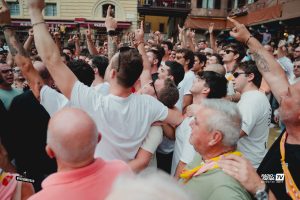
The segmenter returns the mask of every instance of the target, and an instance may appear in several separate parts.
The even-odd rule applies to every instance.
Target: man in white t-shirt
[[[95,153],[95,157],[101,157],[108,160],[119,159],[126,161],[133,159],[147,134],[152,123],[156,121],[163,121],[175,125],[179,125],[182,121],[182,117],[180,113],[169,109],[154,98],[147,95],[139,95],[133,94],[131,89],[141,74],[143,69],[143,65],[142,58],[136,49],[130,49],[115,54],[112,58],[107,69],[106,76],[110,85],[110,94],[106,96],[99,94],[95,90],[84,85],[78,81],[76,77],[62,61],[59,56],[59,52],[48,31],[47,26],[43,23],[39,23],[44,21],[42,11],[44,7],[43,3],[37,5],[32,2],[28,4],[31,20],[35,34],[35,43],[41,58],[47,67],[60,91],[69,99],[72,104],[86,111],[95,121],[98,129],[102,134],[102,140],[97,146]],[[108,31],[114,31],[116,27],[116,21],[110,15],[110,7],[109,7],[105,24]],[[136,37],[138,46],[143,44],[143,38]],[[140,34],[141,30],[136,30],[136,35]],[[52,49],[51,53],[48,49]]]
[[[203,99],[210,98],[221,98],[226,96],[227,90],[227,81],[225,76],[212,71],[204,71],[197,74],[190,91],[193,96],[193,104],[200,104]],[[191,132],[190,122],[194,119],[191,117],[187,117],[176,129],[176,137],[174,150],[172,162],[171,174],[178,178],[181,172],[185,166],[193,160],[195,153],[194,147],[190,144],[189,140]]]
[[[246,62],[238,65],[237,70],[233,74],[234,77],[233,81],[234,89],[241,93],[241,98],[237,105],[240,111],[242,116],[242,120],[241,137],[238,143],[237,149],[242,152],[247,159],[251,161],[252,165],[256,168],[258,167],[265,155],[267,151],[267,142],[269,134],[269,128],[271,117],[271,108],[268,100],[265,94],[259,91],[258,89],[260,86],[262,77],[256,66],[257,65],[253,62]]]

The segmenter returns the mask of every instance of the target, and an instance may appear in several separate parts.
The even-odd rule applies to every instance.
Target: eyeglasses
[[[151,87],[152,86],[153,87],[156,97],[158,100],[158,96],[157,91],[155,87],[155,81],[153,81],[149,83]]]
[[[5,70],[1,70],[2,73],[5,74],[11,72],[12,74],[13,70],[14,69],[9,69]]]
[[[237,51],[233,50],[223,50],[227,53],[225,54],[230,54],[231,52],[235,54],[236,54]]]
[[[300,69],[300,65],[294,65],[294,68]]]
[[[122,46],[124,47],[120,47],[119,50],[118,63],[117,72],[119,72],[120,68],[121,57],[121,53],[123,53],[129,51],[133,49],[135,50],[137,49],[127,46]]]
[[[235,72],[231,75],[235,76],[233,77],[236,78],[241,74],[246,74],[248,73],[240,72]]]

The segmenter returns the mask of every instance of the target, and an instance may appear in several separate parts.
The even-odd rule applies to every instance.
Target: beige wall
[[[49,17],[44,17],[47,19],[71,20],[75,18],[86,18],[86,20],[105,20],[102,17],[102,5],[109,3],[115,5],[116,11],[116,19],[119,21],[132,21],[132,29],[136,29],[137,19],[137,0],[46,0],[46,3],[57,3],[57,16]],[[15,16],[12,18],[24,19],[29,19],[27,5],[27,0],[19,0],[20,4],[20,16]]]

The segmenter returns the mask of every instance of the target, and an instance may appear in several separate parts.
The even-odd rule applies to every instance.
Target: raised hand
[[[142,42],[144,42],[144,26],[143,21],[141,21],[140,28],[136,30],[135,31],[134,38],[136,43],[138,44]]]
[[[210,23],[209,26],[208,30],[210,35],[211,33],[212,35],[214,28],[214,23]]]
[[[88,24],[88,28],[85,32],[86,37],[89,39],[91,39],[92,35],[91,29],[90,28],[90,24]]]
[[[5,1],[6,0],[1,0],[2,2],[2,6],[0,10],[0,24],[1,26],[6,25],[10,25],[11,23],[10,11]]]
[[[111,15],[111,7],[109,4],[107,11],[107,13],[105,21],[105,26],[107,30],[107,31],[116,30],[117,26],[117,22]]]
[[[71,34],[68,40],[68,43],[70,43],[74,42]]]
[[[28,30],[28,35],[33,37],[34,35],[33,29],[32,28]]]
[[[45,7],[45,1],[43,0],[30,0],[26,1],[28,2],[28,8],[30,12],[35,11],[42,12],[42,11]]]
[[[234,37],[237,40],[243,43],[247,43],[246,42],[249,38],[251,35],[249,31],[247,29],[244,24],[241,24],[237,21],[229,17],[226,18],[234,24],[234,28],[230,32],[230,36]]]

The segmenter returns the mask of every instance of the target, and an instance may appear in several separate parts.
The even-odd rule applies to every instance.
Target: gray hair
[[[235,146],[239,140],[242,121],[242,118],[238,108],[236,104],[224,99],[205,99],[201,104],[201,105],[214,111],[215,115],[208,118],[206,122],[209,130],[210,131],[216,130],[221,131],[224,137],[222,143],[226,146]]]
[[[126,200],[141,200],[139,199],[148,200],[153,200],[151,199],[160,200],[187,200],[191,199],[187,193],[180,187],[179,183],[175,181],[175,180],[165,173],[161,172],[156,172],[158,173],[153,173],[142,176],[128,176],[130,175],[124,176],[120,176],[114,184],[110,194],[105,200],[117,200],[121,199]]]

